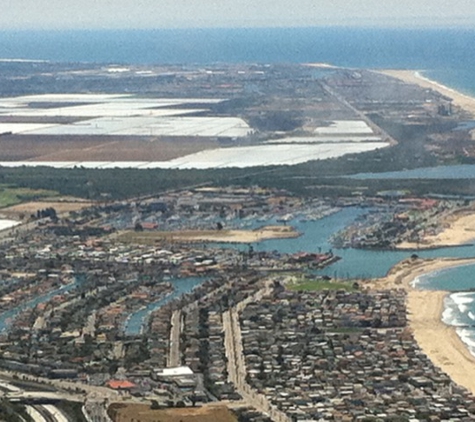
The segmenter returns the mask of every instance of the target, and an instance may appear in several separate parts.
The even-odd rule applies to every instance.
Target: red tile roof
[[[111,380],[106,383],[106,387],[107,386],[113,389],[130,389],[136,387],[136,386],[137,385],[132,382],[125,380]]]

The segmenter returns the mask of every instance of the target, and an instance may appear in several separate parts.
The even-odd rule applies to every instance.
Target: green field
[[[57,195],[57,192],[49,190],[12,187],[7,185],[0,185],[0,208],[3,208],[14,205],[24,202],[38,199],[48,197],[52,197]]]

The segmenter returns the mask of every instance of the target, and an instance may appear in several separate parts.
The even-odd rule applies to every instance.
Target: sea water
[[[475,92],[475,79],[472,71],[475,61],[473,50],[475,43],[475,29],[403,29],[326,27],[328,28],[269,28],[150,30],[0,31],[0,59],[46,60],[64,62],[85,62],[130,64],[225,63],[293,63],[328,62],[338,66],[360,68],[391,68],[423,70],[430,77],[466,92]]]
[[[444,311],[442,317],[442,321],[448,325],[454,327],[461,340],[466,344],[471,353],[475,356],[475,264],[466,264],[437,271],[418,277],[414,281],[414,287],[432,290],[446,290],[450,292],[444,300]]]

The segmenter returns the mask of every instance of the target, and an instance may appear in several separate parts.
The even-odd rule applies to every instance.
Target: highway
[[[60,396],[55,393],[47,392],[26,392],[4,380],[0,381],[0,389],[3,393],[3,397],[13,402],[28,399],[34,400],[37,399],[45,399],[50,400],[61,399]],[[37,405],[26,405],[25,408],[27,412],[35,422],[70,422],[66,416],[55,406],[50,404],[39,404]]]
[[[322,88],[331,96],[336,99],[339,103],[356,114],[360,119],[367,123],[376,135],[380,135],[382,140],[390,142],[391,145],[395,145],[399,143],[391,136],[387,132],[377,125],[362,112],[349,103],[345,98],[338,94],[325,83],[321,83]]]
[[[36,422],[70,422],[68,418],[60,411],[55,406],[51,405],[27,405],[25,407],[30,417]]]

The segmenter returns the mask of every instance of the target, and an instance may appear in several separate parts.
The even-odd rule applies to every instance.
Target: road
[[[25,408],[27,413],[31,418],[35,422],[48,422],[48,421],[39,410],[37,410],[36,406],[30,405],[26,405]]]
[[[112,422],[107,413],[107,402],[103,402],[93,401],[88,400],[83,407],[83,413],[85,417],[88,422]]]
[[[225,338],[224,338],[227,361],[228,376],[228,380],[233,383],[237,391],[248,405],[267,415],[275,422],[292,422],[291,418],[271,404],[266,397],[255,390],[246,382],[246,369],[245,360],[242,343],[242,335],[239,320],[239,313],[251,302],[259,301],[263,297],[271,293],[273,280],[269,280],[265,282],[265,287],[227,311],[222,314]]]
[[[14,375],[18,376],[20,380],[24,380],[33,382],[40,384],[50,385],[63,392],[72,391],[79,395],[83,393],[90,394],[103,399],[109,399],[114,400],[120,397],[117,392],[106,387],[95,386],[82,383],[64,380],[57,380],[29,375],[21,373],[17,373],[10,371],[0,370],[0,379],[6,380],[11,379]],[[63,394],[59,392],[56,394]]]
[[[26,405],[25,407],[26,411],[35,422],[69,422],[68,418],[54,405]],[[3,397],[8,400],[26,398],[38,398],[43,397],[51,399],[60,397],[56,393],[46,392],[27,392],[11,384],[6,380],[0,380],[0,388],[3,392]]]
[[[181,362],[180,349],[180,339],[182,324],[182,310],[175,310],[172,315],[171,320],[170,340],[169,351],[169,355],[167,365],[169,367],[175,367],[180,366]]]
[[[338,94],[334,91],[325,83],[321,83],[321,85],[326,92],[331,96],[337,100],[342,105],[347,108],[353,112],[362,120],[366,122],[376,135],[380,135],[382,140],[390,142],[391,145],[395,145],[399,143],[396,140],[380,127],[371,120],[362,112],[349,103],[345,98]]]

